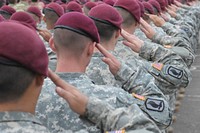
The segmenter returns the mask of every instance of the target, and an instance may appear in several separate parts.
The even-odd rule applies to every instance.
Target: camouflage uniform
[[[179,55],[180,55],[187,65],[189,67],[191,66],[194,61],[194,53],[191,47],[190,41],[186,34],[185,33],[180,31],[178,32],[173,29],[171,24],[169,23],[165,23],[164,27],[163,25],[162,27],[166,33],[170,34],[165,36],[161,35],[158,33],[156,33],[152,39],[153,42],[163,45],[166,48],[168,48]],[[169,36],[170,35],[172,36]]]
[[[128,109],[124,110],[123,108],[119,108],[115,109],[104,102],[103,102],[98,99],[94,98],[90,98],[87,107],[87,111],[85,114],[85,115],[87,118],[95,123],[97,123],[98,127],[105,128],[106,130],[121,129],[126,129],[126,133],[142,133],[155,132],[153,133],[160,132],[156,130],[158,130],[152,122],[142,114],[140,108],[136,105],[135,104],[131,105]],[[142,125],[147,125],[142,129],[137,129]],[[128,124],[132,126],[126,127],[125,123],[130,123]],[[140,123],[138,123],[138,120],[140,120]],[[134,117],[129,117],[132,116]],[[135,119],[136,121],[133,120]]]
[[[146,96],[142,96],[141,95],[142,99],[136,98],[137,97],[134,93],[134,97],[120,88],[111,87],[107,86],[100,86],[94,85],[90,79],[86,75],[82,73],[58,73],[59,76],[64,80],[75,86],[83,93],[90,97],[96,97],[102,100],[106,103],[107,102],[114,108],[122,108],[123,111],[127,110],[129,106],[137,104],[144,113],[140,112],[140,116],[146,114],[161,128],[165,128],[170,124],[171,120],[171,112],[169,109],[168,103],[163,99],[163,94],[158,91],[160,90],[154,90],[150,84],[147,90],[146,88]],[[100,132],[100,130],[95,127],[94,123],[85,119],[80,118],[77,114],[71,111],[69,107],[62,98],[57,95],[55,91],[55,86],[48,78],[45,83],[38,103],[37,110],[37,115],[44,124],[53,132],[61,132],[67,129],[71,130],[76,131],[80,129],[86,129],[90,132]],[[128,114],[131,119],[136,122],[140,123],[141,119],[136,118],[135,114]],[[115,130],[111,129],[110,125],[105,125],[102,130]],[[116,112],[116,116],[120,118],[121,114]],[[117,125],[117,121],[113,121],[112,125]],[[132,124],[128,122],[123,124]],[[128,119],[123,117],[122,117],[122,119]],[[140,126],[141,127],[142,123]]]
[[[46,127],[44,127],[40,121],[33,115],[29,113],[21,112],[0,112],[0,129],[2,133],[49,133],[49,132]]]
[[[191,80],[191,75],[190,71],[181,58],[181,57],[167,49],[163,48],[163,47],[156,44],[150,43],[145,42],[139,54],[139,56],[145,59],[141,60],[136,61],[138,62],[142,65],[142,67],[146,69],[148,73],[149,73],[156,79],[155,83],[163,93],[164,94],[169,98],[169,102],[170,106],[172,109],[174,108],[175,96],[176,91],[181,87],[187,87],[187,86]],[[134,66],[135,62],[134,60],[139,58],[136,56],[132,55],[123,59],[128,61],[125,63],[129,63],[132,69],[137,67]],[[130,83],[125,80],[123,81],[128,83]],[[126,73],[124,76],[128,77]],[[132,64],[133,66],[132,68],[131,66]],[[104,77],[106,76],[108,75],[104,75]],[[143,60],[146,59],[147,61]]]

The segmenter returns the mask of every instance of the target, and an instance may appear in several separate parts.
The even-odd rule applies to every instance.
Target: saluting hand
[[[86,111],[86,109],[88,101],[88,97],[83,94],[80,92],[79,92],[77,88],[69,84],[63,80],[53,72],[50,69],[48,72],[48,76],[54,83],[57,87],[56,86],[56,91],[58,95],[65,99],[68,103],[71,109],[75,112],[81,115],[85,115],[84,114]]]
[[[149,15],[149,17],[156,26],[159,27],[163,26],[165,24],[165,20],[162,18],[156,15]]]
[[[45,41],[49,42],[49,41],[52,36],[52,34],[47,30],[41,30],[40,28],[39,33],[43,38]]]
[[[140,25],[141,23],[140,28],[145,34],[149,39],[152,39],[155,34],[155,30],[153,29],[151,25],[150,25],[145,21],[142,19],[140,19]],[[149,16],[150,18],[150,15]]]
[[[167,9],[167,11],[170,15],[171,17],[176,18],[177,15],[173,10]]]
[[[119,70],[121,66],[121,64],[114,55],[113,55],[107,51],[104,47],[99,44],[96,44],[97,49],[105,56],[102,58],[102,61],[106,63],[109,67],[110,72],[114,75],[116,75]]]

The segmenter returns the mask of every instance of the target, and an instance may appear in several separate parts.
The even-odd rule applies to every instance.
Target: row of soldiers
[[[69,133],[88,133],[113,132],[126,133],[164,133],[172,123],[172,119],[177,91],[182,87],[186,88],[192,79],[190,69],[195,57],[195,51],[198,47],[200,11],[199,2],[195,0],[186,1],[170,0],[120,0],[86,1],[82,0],[68,1],[22,1],[18,2],[9,0],[0,9],[0,47],[0,84],[1,88],[0,99],[0,128],[3,133],[32,133],[62,132]]]

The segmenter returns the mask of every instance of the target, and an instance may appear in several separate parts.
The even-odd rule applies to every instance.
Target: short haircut
[[[18,2],[15,0],[8,0],[9,5],[10,4],[14,4]]]
[[[119,7],[115,7],[121,15],[123,19],[122,27],[123,26],[124,27],[128,27],[135,23],[137,23],[135,19],[130,12],[129,13],[126,9]]]
[[[44,9],[45,18],[49,20],[48,21],[52,24],[50,25],[54,25],[55,24],[59,17],[54,11],[48,9]]]
[[[60,48],[61,49],[63,49],[75,56],[78,57],[80,57],[81,56],[83,52],[86,47],[86,46],[89,42],[93,42],[92,41],[91,39],[87,37],[70,30],[58,28],[54,30],[54,40],[55,46],[57,49],[59,53]]]
[[[0,78],[1,76],[0,85],[0,103],[14,102],[15,101],[21,98],[21,97],[26,91],[29,86],[32,82],[36,74],[33,72],[25,68],[16,66],[11,66],[0,64]]]
[[[9,13],[0,12],[0,13],[6,20],[10,19],[11,15],[7,14]]]
[[[105,42],[106,40],[106,42],[110,40],[112,37],[115,31],[120,30],[115,26],[110,24],[106,24],[101,22],[97,20],[94,20],[96,26],[98,30],[98,32],[100,36],[100,40],[101,42]]]

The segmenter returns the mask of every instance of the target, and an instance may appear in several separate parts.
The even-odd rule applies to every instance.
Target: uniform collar
[[[0,122],[5,122],[20,121],[27,121],[36,123],[40,125],[42,125],[42,124],[33,114],[26,112],[0,112]]]

